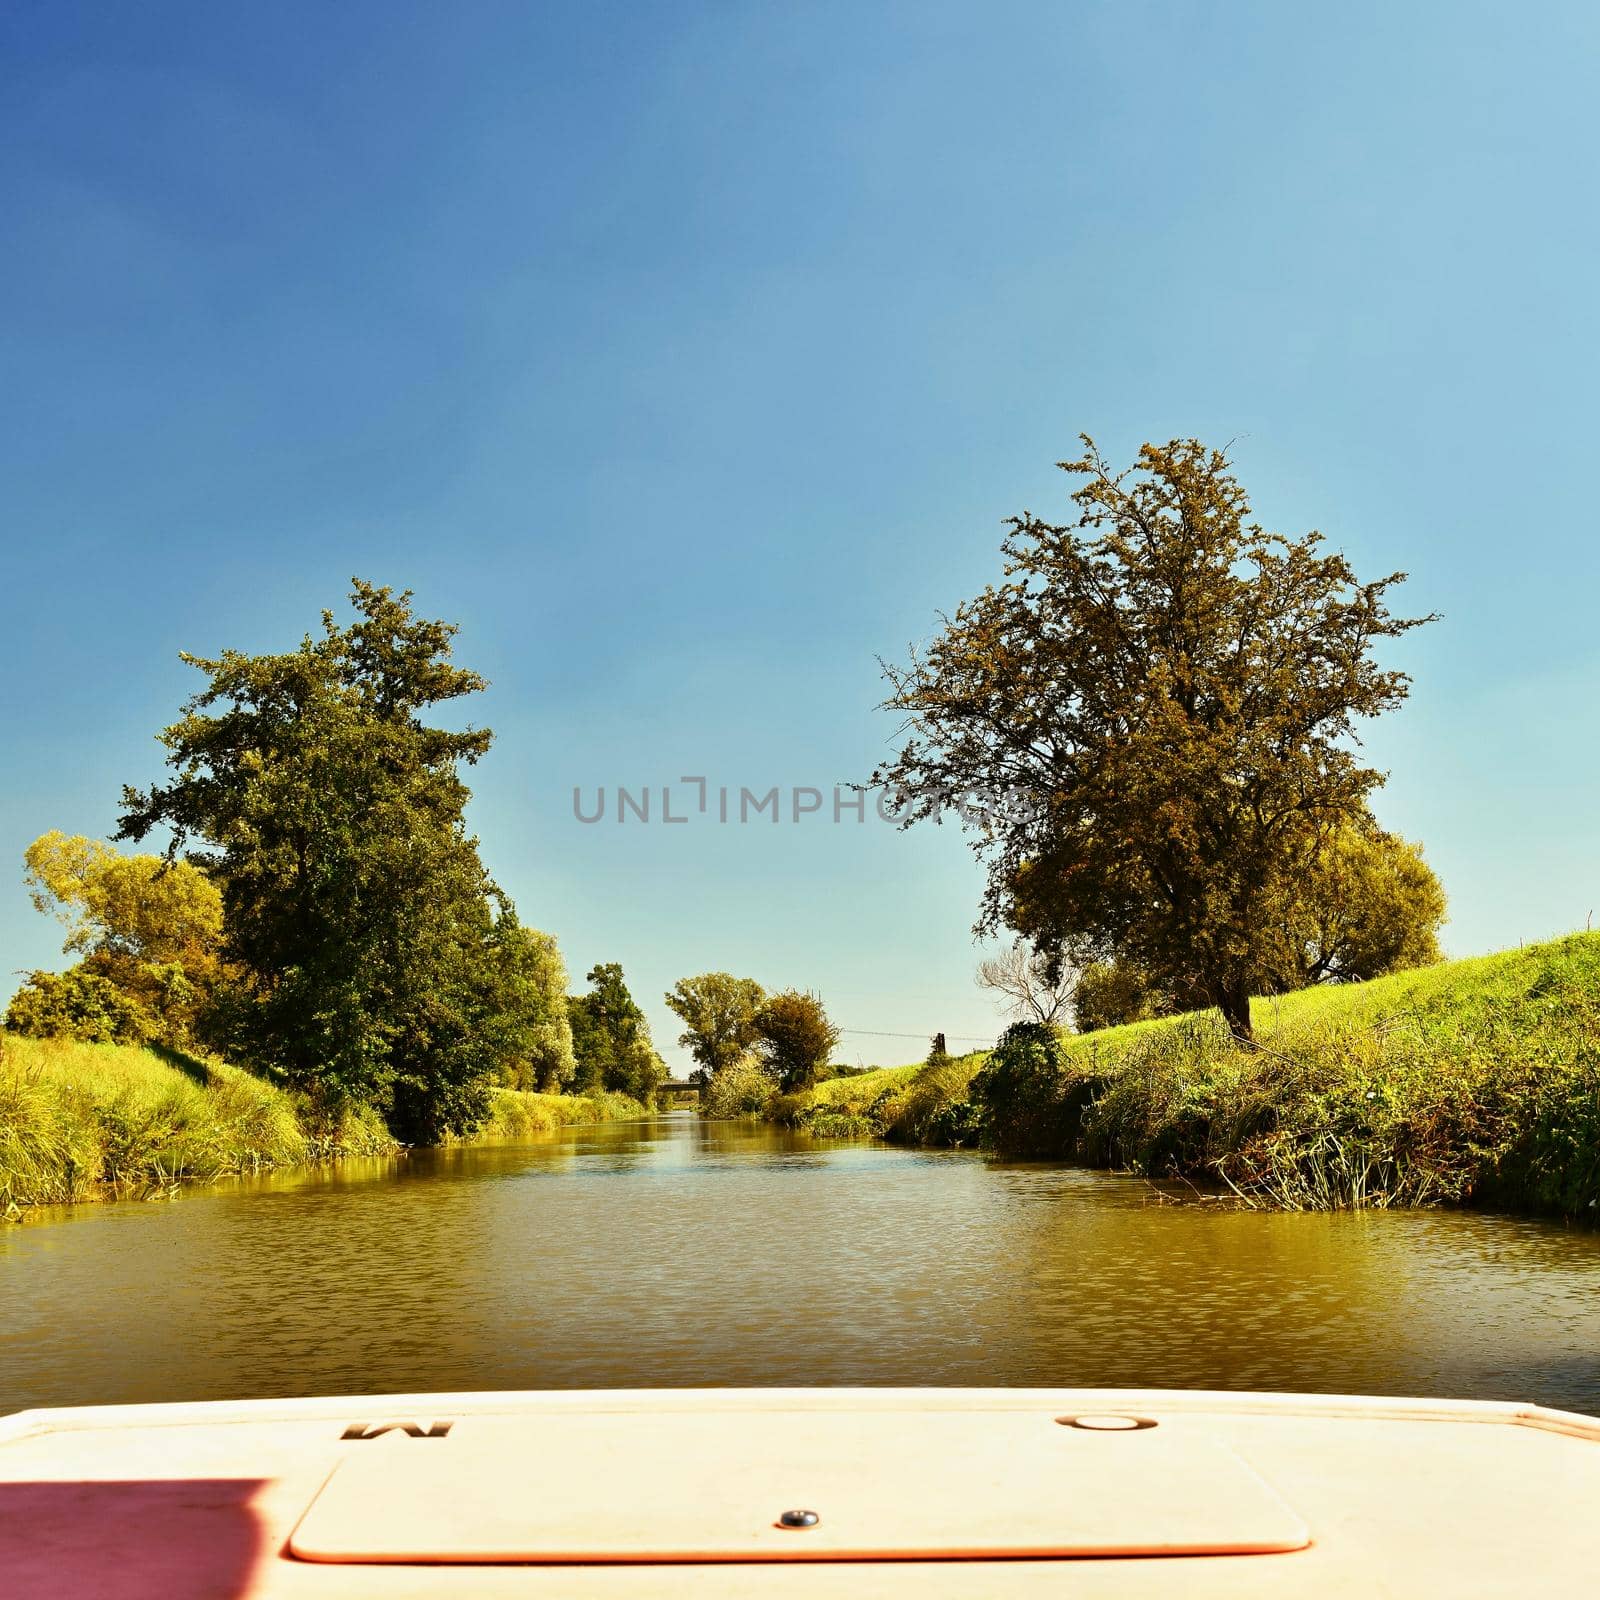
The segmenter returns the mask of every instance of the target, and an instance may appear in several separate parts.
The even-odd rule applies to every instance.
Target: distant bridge
[[[699,1097],[703,1086],[698,1081],[686,1080],[674,1080],[668,1079],[658,1084],[655,1091],[659,1094],[687,1094]]]

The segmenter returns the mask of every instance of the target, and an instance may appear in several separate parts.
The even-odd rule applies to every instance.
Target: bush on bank
[[[471,1139],[456,1142],[477,1142],[487,1139],[517,1139],[548,1133],[565,1126],[639,1119],[649,1114],[644,1103],[616,1091],[599,1091],[585,1096],[498,1089],[493,1090],[488,1119]]]
[[[767,1109],[773,1119],[827,1138],[879,1137],[905,1143],[959,1146],[976,1145],[979,1135],[976,1109],[969,1096],[970,1081],[986,1058],[982,1052],[958,1058],[945,1058],[909,1066],[873,1069],[861,1074],[831,1079],[802,1094],[778,1097]]]
[[[718,1069],[702,1090],[700,1108],[703,1116],[714,1120],[764,1115],[777,1092],[777,1080],[754,1054],[746,1054]]]

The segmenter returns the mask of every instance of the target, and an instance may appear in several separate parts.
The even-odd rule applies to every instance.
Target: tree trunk
[[[1214,985],[1215,1002],[1234,1038],[1242,1043],[1253,1044],[1254,1040],[1250,1016],[1250,993],[1248,984],[1234,980],[1230,980]]]

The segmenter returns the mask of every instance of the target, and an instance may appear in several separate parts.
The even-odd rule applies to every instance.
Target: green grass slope
[[[172,1051],[0,1034],[0,1219],[19,1217],[24,1207],[163,1193],[182,1182],[205,1181],[353,1156],[387,1154],[400,1149],[374,1111],[351,1112],[335,1129],[312,1131],[296,1097],[238,1068]],[[480,1139],[514,1139],[543,1135],[563,1126],[634,1118],[647,1114],[639,1103],[621,1095],[564,1096],[496,1089]]]
[[[316,1136],[306,1130],[292,1096],[242,1070],[172,1051],[0,1035],[0,1215],[15,1214],[20,1207],[160,1191],[183,1181],[213,1179],[353,1154],[381,1153],[396,1148],[376,1114],[350,1115],[339,1128]]]
[[[1064,1097],[1087,1100],[1073,1143],[1085,1159],[1156,1175],[1219,1180],[1249,1199],[1290,1207],[1468,1202],[1589,1216],[1600,1206],[1600,934],[1583,934],[1499,954],[1401,973],[1360,985],[1314,989],[1254,1004],[1257,1050],[1235,1047],[1213,1012],[1075,1037],[1063,1049]]]
[[[1212,1011],[1063,1038],[1054,1066],[1012,1088],[1012,1101],[974,1077],[987,1059],[982,1053],[935,1067],[901,1066],[822,1084],[788,1119],[823,1136],[873,1135],[929,1143],[988,1144],[1010,1153],[1053,1157],[1223,1187],[1251,1204],[1291,1208],[1472,1203],[1600,1219],[1600,934],[1581,934],[1517,950],[1405,972],[1360,985],[1326,986],[1254,1003],[1257,1049],[1240,1049]]]

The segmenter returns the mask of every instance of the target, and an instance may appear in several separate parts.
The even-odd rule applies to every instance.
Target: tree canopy
[[[35,909],[56,916],[68,929],[63,949],[82,955],[80,965],[64,975],[33,973],[6,1023],[21,1032],[70,1034],[85,1039],[114,1038],[120,1042],[158,1040],[184,1046],[199,1025],[221,971],[222,903],[217,887],[205,873],[185,861],[168,861],[156,854],[125,854],[100,841],[50,830],[25,851],[25,877]]]
[[[750,1051],[757,1038],[756,1021],[766,993],[756,980],[739,978],[725,972],[712,972],[679,980],[664,997],[665,1003],[686,1025],[678,1041],[697,1061],[697,1074],[704,1080]]]
[[[812,1086],[820,1069],[826,1066],[839,1038],[839,1031],[831,1022],[818,995],[789,988],[767,998],[756,1015],[754,1025],[768,1071],[774,1076],[781,1091],[788,1094]]]
[[[1442,959],[1437,937],[1448,908],[1443,888],[1423,857],[1422,847],[1361,818],[1338,828],[1309,862],[1305,878],[1278,912],[1277,927],[1281,943],[1273,987],[1285,991],[1316,983],[1363,981],[1393,971],[1433,964]]]
[[[429,709],[478,693],[484,680],[452,662],[453,625],[414,616],[408,595],[354,580],[355,622],[343,627],[325,612],[321,631],[287,653],[183,658],[208,680],[161,736],[172,777],[148,790],[125,789],[119,838],[141,840],[160,827],[171,829],[171,855],[186,852],[221,888],[226,956],[239,970],[224,1031],[241,1061],[277,1073],[332,1109],[353,1100],[380,1104],[400,1136],[421,1141],[473,1126],[486,1108],[489,1076],[504,1065],[503,949],[496,946],[496,891],[462,818],[469,791],[458,770],[486,753],[492,737],[487,729],[452,730],[423,720]]]
[[[1383,775],[1358,759],[1356,725],[1401,703],[1410,680],[1374,661],[1374,648],[1431,619],[1392,615],[1387,598],[1403,573],[1365,582],[1314,533],[1291,539],[1261,529],[1225,454],[1191,439],[1142,447],[1132,469],[1116,472],[1086,436],[1084,455],[1061,466],[1079,479],[1075,520],[1056,526],[1025,512],[1007,524],[1004,581],[959,606],[930,647],[903,666],[886,664],[890,707],[904,715],[909,740],[871,779],[899,798],[904,825],[954,809],[974,825],[988,872],[978,930],[1011,926],[1054,958],[1068,950],[1132,960],[1166,986],[1193,985],[1241,1037],[1250,1037],[1249,996],[1271,985],[1282,954],[1280,909],[1292,904],[1311,863],[1342,828],[1359,821]]]
[[[627,1094],[647,1105],[652,1101],[658,1084],[666,1077],[666,1067],[653,1045],[646,1017],[629,992],[619,963],[600,963],[588,972],[589,993],[567,998],[577,1068],[571,1086],[574,1092],[587,1093],[609,1090]]]
[[[494,1010],[499,1040],[496,1055],[503,1063],[503,1075],[508,1086],[520,1090],[559,1091],[569,1086],[575,1073],[574,1037],[566,1001],[567,970],[554,936],[521,925],[508,903],[496,918],[490,949],[500,988]]]

